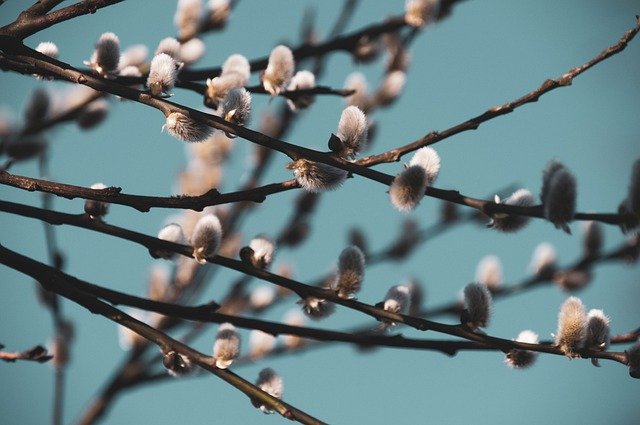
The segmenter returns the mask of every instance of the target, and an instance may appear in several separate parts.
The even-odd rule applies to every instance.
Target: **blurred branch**
[[[15,362],[18,360],[29,361],[33,361],[41,363],[47,362],[53,358],[43,346],[38,345],[22,352],[10,352],[0,351],[0,356],[0,360],[7,362]],[[0,350],[1,350],[5,347],[0,343]]]

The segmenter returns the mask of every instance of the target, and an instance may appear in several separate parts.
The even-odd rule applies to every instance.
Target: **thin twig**
[[[24,361],[33,361],[41,363],[47,362],[53,358],[43,346],[38,345],[34,347],[29,349],[22,352],[10,352],[0,351],[0,360],[7,362],[15,362],[19,360]],[[5,347],[0,344],[0,350]]]

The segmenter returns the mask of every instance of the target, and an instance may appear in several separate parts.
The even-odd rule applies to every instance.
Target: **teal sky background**
[[[452,358],[428,351],[381,349],[366,353],[338,344],[296,355],[280,357],[233,369],[252,382],[262,367],[271,366],[285,379],[285,400],[330,423],[352,424],[413,423],[588,423],[637,424],[639,382],[630,378],[625,367],[608,361],[595,369],[588,360],[570,360],[557,356],[540,356],[533,367],[522,372],[505,367],[501,353],[463,352]],[[373,113],[379,129],[370,153],[378,153],[412,141],[433,130],[442,130],[533,90],[539,84],[589,60],[633,26],[640,11],[640,1],[551,0],[467,1],[456,6],[451,17],[422,31],[411,47],[411,64],[404,93],[392,107]],[[632,162],[640,157],[640,39],[635,39],[626,50],[576,78],[572,86],[553,91],[534,103],[435,145],[443,163],[436,186],[480,198],[514,182],[538,194],[543,166],[553,157],[562,160],[577,177],[579,211],[613,212],[626,194]],[[112,101],[107,122],[91,132],[80,132],[73,124],[60,127],[50,135],[52,180],[85,186],[101,181],[130,193],[164,196],[175,193],[177,175],[185,164],[185,145],[162,132],[163,114],[137,103]],[[427,307],[451,301],[474,276],[477,263],[486,254],[496,254],[502,261],[506,284],[526,279],[532,250],[543,240],[555,245],[561,265],[572,263],[581,253],[580,223],[573,223],[570,237],[540,219],[518,233],[509,236],[466,223],[420,246],[407,261],[369,267],[359,299],[372,304],[381,300],[389,287],[412,275],[424,283]],[[276,264],[292,263],[297,280],[310,281],[330,270],[344,246],[348,230],[356,225],[365,230],[373,251],[394,239],[406,215],[391,208],[385,186],[355,176],[339,190],[321,196],[310,237],[299,249],[279,252]],[[252,407],[245,396],[212,375],[192,379],[172,380],[124,393],[109,412],[104,424],[138,423],[279,423],[283,418],[263,415]],[[260,58],[281,41],[297,44],[300,22],[306,7],[315,6],[320,38],[330,30],[342,1],[241,1],[224,32],[205,35],[207,54],[195,67],[219,65],[233,52]],[[129,1],[51,28],[25,40],[33,48],[42,40],[58,43],[63,61],[81,66],[101,33],[115,31],[124,46],[144,42],[152,52],[160,39],[176,34],[173,24],[174,2],[137,2]],[[60,227],[55,230],[67,259],[66,272],[82,279],[138,295],[145,295],[147,274],[153,262],[145,248],[80,229]],[[67,378],[65,422],[74,422],[124,357],[114,324],[66,301],[63,311],[73,319],[77,331]],[[0,341],[12,351],[47,342],[53,333],[50,316],[38,305],[32,280],[5,267],[0,268]],[[7,424],[50,422],[53,370],[49,366],[25,362],[0,365],[0,417]],[[602,308],[611,317],[613,334],[639,327],[640,274],[637,267],[615,263],[596,267],[591,285],[577,294],[588,308]],[[558,308],[568,295],[552,285],[496,302],[489,334],[512,339],[523,329],[532,329],[546,340],[556,330]],[[336,97],[319,97],[311,109],[303,113],[285,140],[324,151],[330,133],[335,131],[344,102]],[[1,244],[46,262],[42,223],[4,213],[0,214]],[[295,190],[270,197],[243,223],[244,242],[259,233],[275,234],[288,219]],[[367,65],[355,64],[346,53],[328,55],[327,71],[319,83],[340,88],[351,71],[363,71],[373,87],[382,74],[383,60]],[[156,209],[144,214],[122,206],[112,206],[107,222],[154,235],[173,211]],[[18,118],[31,90],[44,84],[27,76],[0,74],[0,104]],[[403,11],[404,1],[361,1],[348,28],[349,32]],[[237,189],[248,169],[251,143],[237,138],[221,190]],[[334,316],[312,325],[343,330],[368,321],[359,314],[339,308]],[[424,228],[438,221],[439,202],[427,197],[411,215]],[[238,274],[226,270],[216,275],[205,297],[220,299]],[[263,182],[268,183],[289,179],[288,158],[278,154]],[[40,195],[0,186],[0,198],[39,206]],[[12,0],[0,7],[0,23],[10,22],[29,2]],[[262,111],[279,103],[255,95],[251,128],[257,128]],[[619,245],[625,238],[617,227],[605,227],[605,249]],[[80,213],[83,201],[54,199],[55,210]],[[192,94],[177,89],[172,100],[199,108],[202,101]],[[215,333],[214,327],[192,345],[200,351],[210,353]],[[16,174],[37,176],[37,165],[28,161],[10,169]],[[278,320],[295,305],[293,300],[269,313],[268,319]],[[400,328],[396,331],[412,337],[438,338],[442,336]],[[375,167],[395,175],[402,167],[397,163]],[[454,324],[455,318],[444,317],[437,320]],[[48,86],[63,90],[64,82]]]

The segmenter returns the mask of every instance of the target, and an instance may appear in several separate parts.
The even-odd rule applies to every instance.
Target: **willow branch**
[[[462,338],[468,340],[488,344],[506,350],[516,348],[553,354],[563,353],[556,347],[539,346],[490,336],[474,332],[462,325],[449,325],[403,314],[394,313],[353,299],[345,299],[340,297],[332,290],[319,288],[262,270],[237,260],[217,255],[206,260],[211,263],[220,265],[274,284],[293,291],[302,298],[311,296],[327,300],[385,322],[401,323],[422,331],[433,331]],[[156,249],[166,250],[192,258],[193,248],[189,246],[173,243],[99,221],[92,220],[85,215],[75,215],[45,210],[24,205],[0,201],[0,210],[44,220],[52,224],[69,224],[125,239],[140,244],[151,250]],[[605,358],[627,364],[626,356],[617,353],[603,353]],[[591,354],[588,350],[580,353],[583,357],[590,358]]]
[[[122,0],[84,0],[64,8],[44,14],[41,12],[47,12],[57,5],[61,1],[48,1],[38,7],[37,4],[20,14],[18,18],[13,22],[0,28],[0,35],[7,35],[18,38],[21,40],[42,30],[64,21],[80,16],[94,13],[99,9],[124,1]]]
[[[65,284],[63,272],[49,273],[51,268],[41,263],[41,267],[34,267],[34,263],[30,259],[5,248],[0,245],[0,262],[38,280],[45,288],[50,289],[85,308],[94,314],[100,315],[130,329],[159,346],[163,352],[174,351],[188,357],[194,363],[225,381],[247,395],[250,399],[259,401],[285,417],[306,424],[322,424],[322,422],[289,404],[272,396],[229,370],[220,369],[215,366],[215,359],[201,353],[146,324],[103,302],[86,292]]]
[[[234,124],[214,115],[205,113],[162,99],[153,97],[146,93],[91,75],[82,73],[69,65],[41,54],[14,39],[0,36],[0,47],[7,53],[11,54],[13,58],[5,57],[0,59],[0,64],[21,72],[36,73],[43,70],[90,87],[96,90],[112,93],[158,109],[164,113],[179,112],[222,131],[235,134],[254,143],[281,152],[294,160],[304,158],[330,165],[389,186],[395,177],[363,166],[358,161],[351,162],[329,154],[298,146]],[[455,190],[445,190],[432,187],[427,187],[425,195],[476,209],[488,215],[499,213],[513,214],[539,218],[544,218],[542,206],[524,207],[502,204],[466,196]],[[611,213],[575,213],[574,220],[592,220],[610,224],[627,223],[636,218],[630,213],[623,214]],[[639,30],[640,26],[629,32],[634,34]],[[26,63],[28,70],[23,67]]]
[[[558,88],[570,86],[575,78],[599,63],[624,50],[640,30],[640,17],[636,16],[636,26],[625,33],[617,43],[602,50],[597,56],[580,66],[574,67],[556,79],[546,79],[539,87],[515,100],[502,105],[493,107],[481,114],[462,123],[440,132],[433,131],[413,142],[383,153],[369,156],[356,161],[359,165],[370,166],[383,163],[399,161],[402,156],[425,146],[431,145],[460,133],[471,130],[476,130],[482,123],[512,112],[516,109],[529,103],[537,102],[540,97],[549,92]]]

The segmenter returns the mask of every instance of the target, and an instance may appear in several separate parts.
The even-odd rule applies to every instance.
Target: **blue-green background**
[[[622,365],[604,361],[598,370],[588,362],[543,355],[529,371],[515,371],[505,367],[500,353],[461,353],[452,359],[433,352],[384,349],[364,354],[348,346],[335,346],[235,369],[251,381],[266,364],[279,371],[285,380],[285,400],[331,423],[588,423],[633,424],[638,422],[638,384]],[[379,152],[414,140],[432,130],[441,130],[530,91],[548,77],[556,77],[596,55],[634,25],[640,1],[495,1],[466,1],[457,6],[452,17],[422,32],[411,48],[412,60],[405,92],[394,107],[374,113],[380,127],[372,152]],[[559,157],[578,177],[578,210],[612,212],[626,193],[631,163],[640,156],[640,40],[634,40],[627,50],[577,78],[572,86],[551,92],[535,103],[436,145],[443,162],[437,186],[480,197],[514,181],[538,193],[542,168],[550,158]],[[176,175],[185,164],[183,144],[160,131],[164,119],[159,112],[132,102],[114,102],[106,124],[86,134],[69,124],[51,134],[51,175],[57,181],[86,186],[99,181],[124,188],[127,193],[166,195],[174,192]],[[359,299],[373,304],[381,299],[388,287],[411,275],[425,283],[428,306],[455,299],[460,289],[474,277],[476,264],[486,253],[500,256],[508,283],[524,279],[532,250],[542,240],[554,244],[563,265],[580,256],[580,225],[572,225],[574,236],[567,236],[539,219],[518,234],[506,235],[466,224],[420,247],[407,262],[370,267]],[[341,189],[322,197],[309,240],[298,250],[281,252],[277,261],[291,263],[299,280],[313,279],[329,270],[346,241],[345,232],[355,224],[365,229],[374,250],[394,238],[405,216],[390,207],[384,187],[356,176]],[[213,376],[170,382],[125,393],[108,414],[106,423],[276,423],[284,419],[264,416],[252,407],[245,396]],[[305,7],[316,7],[320,37],[327,33],[341,6],[341,1],[242,1],[224,33],[206,35],[208,53],[198,66],[218,65],[232,52],[260,58],[280,41],[296,42]],[[93,43],[103,31],[115,31],[124,46],[143,42],[153,50],[160,39],[176,33],[172,22],[176,2],[127,2],[54,27],[27,39],[29,46],[48,39],[59,44],[63,61],[78,65],[91,54]],[[58,228],[69,274],[127,292],[144,295],[147,272],[152,262],[146,250],[127,242],[72,228]],[[125,354],[119,349],[115,325],[67,302],[64,309],[76,324],[76,339],[68,372],[66,423],[76,419]],[[54,371],[46,364],[0,364],[0,415],[3,423],[47,423],[50,419]],[[37,303],[32,280],[1,267],[0,342],[16,350],[49,340],[53,331],[49,315]],[[634,329],[640,322],[639,268],[615,264],[597,267],[592,284],[579,294],[588,308],[602,308],[611,317],[614,334]],[[497,302],[489,333],[509,339],[530,328],[546,339],[555,331],[558,308],[567,295],[550,287]],[[300,119],[287,141],[323,150],[344,105],[339,98],[321,97]],[[42,223],[2,213],[0,223],[3,245],[46,262]],[[269,197],[244,224],[244,241],[260,232],[275,234],[287,218],[294,191]],[[146,214],[114,205],[107,221],[153,235],[172,211],[154,210]],[[330,54],[322,84],[340,87],[351,70],[362,70],[374,84],[381,74],[382,63],[356,66],[345,53]],[[0,102],[19,115],[30,90],[44,83],[6,72],[0,76]],[[403,10],[404,1],[362,1],[348,29],[355,29]],[[242,180],[252,148],[249,142],[237,139],[222,190],[234,190]],[[439,203],[427,198],[412,215],[424,228],[438,220]],[[360,315],[342,310],[320,325],[340,329],[365,322]],[[0,186],[0,198],[39,205],[40,195]],[[229,272],[218,274],[207,295],[219,299],[237,275]],[[9,22],[30,2],[14,0],[0,6],[1,23]],[[279,155],[264,182],[291,178]],[[57,211],[81,212],[82,201],[54,200]],[[618,228],[606,227],[606,247],[612,247],[624,240]],[[195,96],[177,90],[173,100],[196,106],[201,102]],[[214,335],[213,328],[193,346],[209,353]],[[11,171],[37,177],[35,163],[23,163]],[[268,99],[254,97],[254,127]],[[269,316],[277,320],[294,305],[292,301]],[[379,165],[379,170],[396,174],[400,164]],[[433,337],[437,336],[402,330],[407,335]]]

